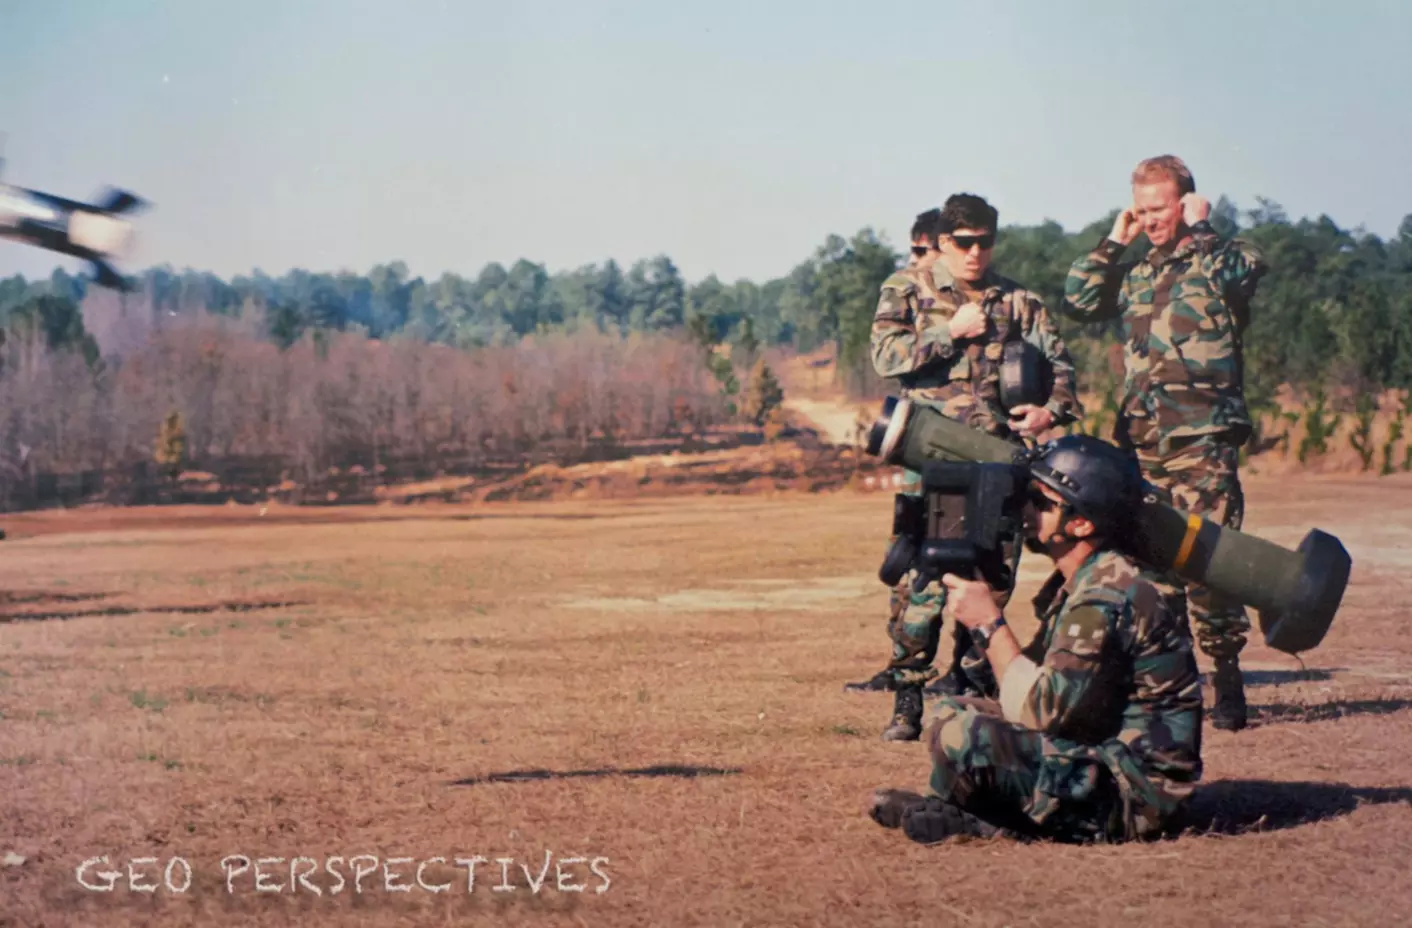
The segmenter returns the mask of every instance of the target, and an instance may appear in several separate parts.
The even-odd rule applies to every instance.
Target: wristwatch
[[[1001,616],[986,625],[969,629],[973,642],[983,651],[987,650],[991,641],[996,633],[1007,624],[1005,618]]]

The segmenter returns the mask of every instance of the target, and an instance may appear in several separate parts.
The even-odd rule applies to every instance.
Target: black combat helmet
[[[1112,535],[1126,530],[1143,502],[1145,486],[1140,466],[1132,454],[1092,436],[1067,435],[1050,442],[1035,451],[1029,467],[1033,478],[1051,489],[1066,501],[1074,512],[1091,520],[1101,533]]]

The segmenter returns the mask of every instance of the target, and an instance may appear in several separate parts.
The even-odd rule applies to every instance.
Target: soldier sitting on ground
[[[873,797],[871,817],[923,844],[958,836],[1005,836],[1077,842],[1149,839],[1174,831],[1186,800],[1201,775],[1202,689],[1181,598],[1163,594],[1155,575],[1109,545],[1126,530],[1142,499],[1143,479],[1133,455],[1092,437],[1074,434],[1049,443],[1032,467],[1033,481],[1024,516],[1025,548],[1051,557],[1057,567],[1034,602],[1041,627],[1023,650],[1005,621],[987,584],[944,575],[955,620],[969,631],[999,680],[999,699],[942,698],[926,739],[933,766],[929,796],[898,790],[879,790]]]

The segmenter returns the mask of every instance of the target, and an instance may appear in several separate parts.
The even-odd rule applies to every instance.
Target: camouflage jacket
[[[1125,377],[1117,437],[1140,447],[1153,447],[1167,439],[1215,433],[1237,445],[1245,443],[1252,425],[1244,397],[1241,337],[1248,322],[1249,303],[1267,266],[1256,247],[1236,239],[1223,242],[1206,221],[1194,226],[1190,239],[1165,257],[1153,249],[1140,261],[1124,263],[1118,260],[1125,247],[1109,238],[1071,265],[1061,312],[1084,323],[1120,319],[1125,347]]]
[[[1000,402],[999,383],[1001,352],[1006,341],[1022,339],[1036,347],[1051,365],[1054,383],[1046,407],[1055,417],[1055,426],[1062,426],[1083,416],[1076,389],[1074,366],[1048,310],[1037,296],[1010,280],[989,271],[983,281],[982,306],[989,320],[985,336],[953,342],[948,329],[950,320],[967,300],[940,261],[927,270],[910,267],[895,272],[883,284],[871,331],[871,357],[878,376],[898,378],[904,395],[933,406],[947,416],[992,434],[1012,438],[1006,413]]]
[[[1155,577],[1119,552],[1104,550],[1092,555],[1068,581],[1056,570],[1034,600],[1040,627],[1023,653],[1037,668],[1037,674],[1014,685],[1007,670],[1000,697],[1008,719],[1046,734],[1046,755],[1037,789],[1036,811],[1041,819],[1045,809],[1071,797],[1075,784],[1064,781],[1082,767],[1066,760],[1081,757],[1096,760],[1111,770],[1123,797],[1123,815],[1128,839],[1158,835],[1201,776],[1202,690],[1186,615],[1157,587]]]

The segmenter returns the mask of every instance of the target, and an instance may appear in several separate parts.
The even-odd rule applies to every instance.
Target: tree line
[[[276,278],[259,272],[226,280],[207,272],[156,267],[133,276],[134,292],[122,297],[58,270],[46,280],[0,279],[0,483],[43,468],[60,471],[113,465],[152,456],[155,437],[172,411],[180,413],[194,466],[222,456],[267,455],[304,474],[354,461],[371,466],[390,453],[414,453],[427,459],[512,454],[543,442],[624,441],[697,428],[742,414],[759,423],[779,396],[773,373],[758,360],[762,350],[836,348],[838,375],[856,395],[885,389],[870,372],[868,337],[880,283],[903,261],[905,250],[867,227],[848,238],[833,234],[785,275],[763,282],[708,278],[690,284],[664,254],[623,267],[613,260],[555,273],[525,258],[508,267],[489,263],[472,278],[449,273],[432,280],[412,276],[400,261],[362,273],[295,270]],[[1246,344],[1246,380],[1257,409],[1284,383],[1306,391],[1363,392],[1412,388],[1412,215],[1390,239],[1338,226],[1329,216],[1292,221],[1279,205],[1263,199],[1244,212],[1222,196],[1211,221],[1222,234],[1238,234],[1261,247],[1271,267],[1254,302]],[[1040,294],[1057,312],[1069,264],[1106,235],[1117,209],[1071,234],[1055,222],[1001,228],[993,266]],[[1113,325],[1082,326],[1058,317],[1087,389],[1111,388]]]
[[[8,339],[0,360],[0,505],[12,507],[41,502],[46,493],[35,481],[58,474],[95,474],[92,491],[171,480],[184,470],[211,471],[225,483],[268,488],[286,482],[312,486],[343,470],[366,472],[377,482],[473,472],[495,463],[519,461],[545,446],[567,456],[580,455],[594,443],[620,445],[662,436],[693,435],[729,419],[725,398],[694,344],[662,334],[545,333],[528,336],[515,346],[492,346],[470,351],[403,338],[377,340],[357,332],[315,332],[284,348],[261,335],[249,319],[193,312],[133,337],[122,354],[86,355],[82,350],[49,348],[41,338]]]

